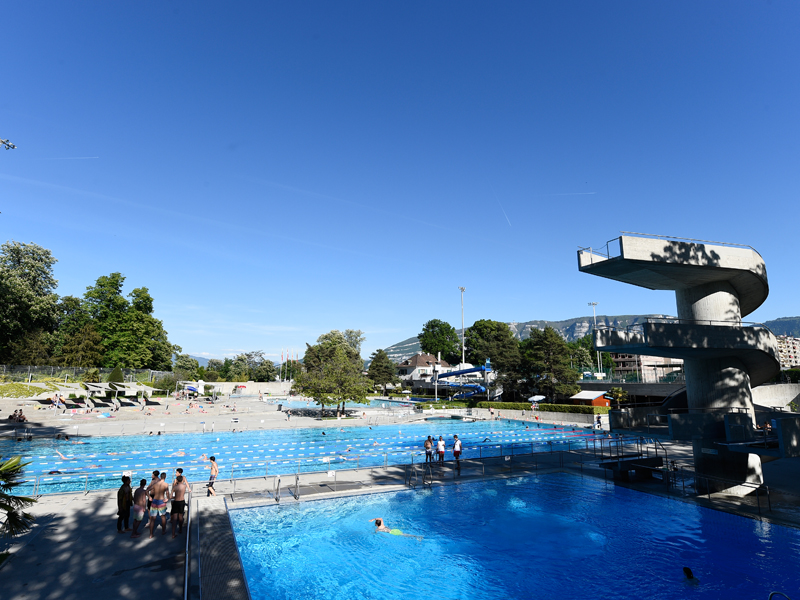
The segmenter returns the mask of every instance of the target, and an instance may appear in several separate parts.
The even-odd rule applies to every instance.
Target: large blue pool
[[[781,591],[794,598],[800,588],[800,532],[572,475],[548,475],[438,487],[433,490],[399,492],[236,510],[230,512],[252,599],[333,600],[432,598],[439,600],[502,600],[540,598],[593,598],[681,600],[688,598],[737,600],[766,599],[771,591]],[[382,516],[390,527],[422,538],[375,534],[369,519]],[[688,565],[700,583],[689,586],[681,570]]]
[[[445,438],[448,449],[452,447],[454,434],[458,434],[464,445],[464,458],[504,455],[554,449],[583,448],[593,443],[594,433],[590,430],[541,425],[537,426],[515,421],[464,422],[457,420],[437,420],[414,425],[342,426],[333,421],[330,427],[232,432],[81,438],[82,445],[50,439],[22,442],[0,441],[0,456],[20,454],[31,463],[24,472],[29,483],[21,491],[32,492],[34,479],[38,477],[38,493],[51,493],[116,487],[123,472],[130,474],[135,483],[155,469],[172,471],[175,467],[183,467],[190,482],[208,478],[206,464],[200,460],[200,454],[215,455],[220,468],[220,479],[251,477],[299,472],[410,463],[420,459],[423,441],[428,435]],[[449,449],[446,458],[453,459]]]

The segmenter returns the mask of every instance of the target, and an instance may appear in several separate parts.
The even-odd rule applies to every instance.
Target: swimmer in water
[[[375,518],[368,521],[375,522],[376,528],[375,532],[386,533],[393,535],[407,537],[413,537],[419,540],[423,539],[422,536],[418,536],[404,533],[398,529],[391,529],[385,525],[385,520],[381,518]]]
[[[60,451],[56,450],[57,454],[62,458],[60,459],[67,461],[72,460],[76,460],[76,458],[69,458],[63,455]]]
[[[487,442],[487,441],[491,442],[491,439],[487,437],[487,438],[484,439],[483,442]]]
[[[685,583],[689,585],[693,585],[694,586],[699,585],[699,580],[694,577],[692,570],[688,567],[684,567],[683,572],[685,576]]]

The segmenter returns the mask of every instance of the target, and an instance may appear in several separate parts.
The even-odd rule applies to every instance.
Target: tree
[[[302,370],[302,362],[295,360],[288,360],[279,366],[278,374],[285,380],[294,380]]]
[[[344,413],[346,401],[357,402],[362,402],[366,399],[366,395],[373,383],[362,375],[360,366],[354,363],[351,356],[343,346],[337,344],[331,352],[319,366],[298,374],[292,387],[292,390],[314,399],[317,404],[321,406],[323,414],[326,405],[337,404],[337,413]]]
[[[571,361],[575,369],[583,370],[587,368],[591,368],[593,363],[591,354],[589,350],[583,346],[578,346],[577,348],[571,349]]]
[[[108,376],[106,381],[109,383],[124,383],[124,375],[120,367],[116,366]],[[116,389],[112,384],[112,388]]]
[[[65,338],[59,362],[64,366],[85,367],[96,367],[101,364],[103,347],[102,346],[102,339],[91,323],[86,323],[80,330],[76,331]]]
[[[29,529],[34,517],[28,513],[24,512],[24,509],[36,503],[36,499],[20,496],[16,496],[12,493],[16,487],[22,484],[21,478],[23,474],[23,468],[31,463],[21,463],[21,456],[16,456],[0,463],[0,510],[6,513],[6,520],[0,527],[3,537],[9,538],[21,534]]]
[[[368,377],[376,385],[382,385],[384,396],[386,393],[386,386],[390,383],[398,383],[400,380],[396,373],[397,365],[391,361],[385,350],[380,349],[371,354],[371,361],[368,372]]]
[[[206,371],[211,370],[218,372],[218,373],[222,371],[223,365],[223,361],[216,359],[209,359],[208,363],[206,367]]]
[[[174,361],[173,370],[178,378],[185,380],[194,380],[196,377],[196,372],[199,366],[199,362],[187,354],[181,354],[176,356]]]
[[[456,364],[460,363],[461,355],[460,341],[456,332],[455,328],[448,323],[437,319],[432,319],[425,323],[422,330],[418,336],[421,349],[425,352],[437,356],[440,351],[442,359],[451,364]]]
[[[362,343],[366,339],[361,330],[346,329],[343,335],[347,343],[356,353],[360,355],[361,347]]]
[[[487,359],[491,359],[492,369],[499,373],[516,371],[520,359],[519,348],[519,343],[506,323],[489,320],[479,320],[466,330],[465,337],[466,357],[468,362],[477,365],[483,365]]]
[[[251,376],[253,381],[260,382],[269,382],[277,380],[277,372],[273,363],[265,360],[252,370]]]
[[[11,343],[37,330],[50,332],[55,328],[57,296],[54,292],[58,282],[53,276],[53,266],[57,261],[48,250],[35,244],[27,244],[16,242],[8,242],[0,246],[0,359],[8,361]]]
[[[51,364],[52,335],[46,333],[41,330],[28,332],[11,344],[9,351],[10,360],[13,364],[38,366]]]
[[[89,286],[84,296],[83,306],[101,336],[104,349],[103,366],[119,365],[129,368],[147,368],[157,370],[166,370],[170,368],[172,354],[181,352],[180,347],[172,345],[168,340],[162,322],[152,316],[153,300],[146,287],[136,288],[129,294],[130,302],[122,294],[122,287],[126,277],[117,272],[98,278],[94,286]]]
[[[608,394],[613,400],[616,404],[616,407],[619,408],[620,403],[628,400],[628,392],[620,387],[613,387],[609,390]]]
[[[550,327],[546,327],[545,330],[533,330],[529,338],[523,341],[521,345],[522,361],[522,372],[531,383],[537,387],[540,393],[553,400],[557,395],[570,396],[578,392],[581,388],[575,384],[580,374],[570,367],[570,349],[560,334]]]

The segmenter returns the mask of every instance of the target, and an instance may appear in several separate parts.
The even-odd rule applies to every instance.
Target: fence
[[[81,367],[40,366],[20,365],[2,365],[2,371],[0,375],[0,380],[8,382],[19,382],[24,383],[59,380],[66,382],[79,382],[86,373],[92,369]],[[144,383],[151,382],[168,373],[164,371],[158,371],[147,369],[121,369],[126,382],[137,382]],[[98,368],[101,378],[113,372],[113,368]]]

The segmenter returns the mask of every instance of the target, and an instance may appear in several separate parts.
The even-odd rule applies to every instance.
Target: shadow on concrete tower
[[[675,290],[678,319],[651,319],[627,329],[604,329],[595,332],[595,346],[605,351],[679,358],[684,359],[686,383],[686,409],[679,415],[669,415],[671,438],[679,427],[685,439],[692,439],[696,473],[707,476],[709,488],[718,489],[734,488],[729,482],[762,483],[761,459],[746,442],[753,439],[755,418],[751,389],[773,378],[780,370],[776,338],[765,326],[743,324],[742,318],[757,309],[768,297],[768,284],[765,264],[761,256],[751,247],[650,236],[623,235],[600,249],[584,248],[578,251],[579,271],[655,290]],[[743,428],[742,443],[737,445],[730,442],[734,427]]]

